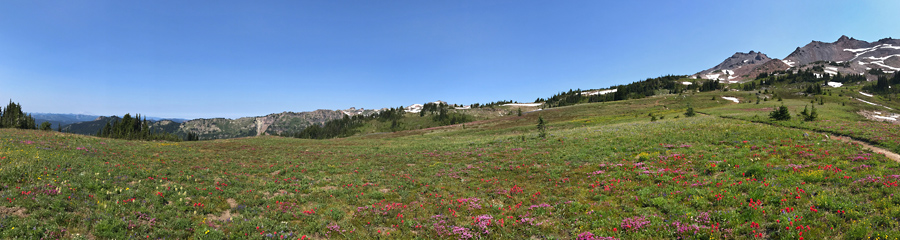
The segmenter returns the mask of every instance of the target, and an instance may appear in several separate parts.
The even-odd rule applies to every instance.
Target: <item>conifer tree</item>
[[[545,138],[546,136],[546,127],[544,119],[543,120],[542,116],[539,116],[537,127],[539,134],[538,136],[541,138]]]
[[[40,130],[49,131],[53,130],[52,129],[52,124],[50,122],[46,121],[42,122],[42,123],[40,127]]]
[[[790,114],[787,107],[783,105],[773,110],[774,111],[770,113],[770,118],[772,119],[781,121],[782,120],[790,120],[791,118]]]

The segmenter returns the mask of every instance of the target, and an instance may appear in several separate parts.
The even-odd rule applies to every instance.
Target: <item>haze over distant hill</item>
[[[53,129],[57,129],[60,126],[65,126],[71,124],[82,122],[98,120],[102,116],[96,115],[81,114],[65,113],[29,113],[35,118],[35,122],[39,124],[46,121],[51,123]],[[157,121],[164,120],[169,120],[177,122],[181,122],[188,121],[188,119],[172,118],[146,117],[149,120]]]
[[[257,136],[265,134],[277,135],[289,132],[297,132],[312,124],[320,124],[334,119],[338,119],[348,114],[342,111],[330,110],[317,110],[310,112],[302,112],[298,113],[292,112],[275,113],[263,116],[232,119],[220,118],[187,120],[182,122],[167,119],[159,120],[147,120],[152,122],[151,129],[175,134],[181,136],[185,136],[189,133],[199,134],[200,139],[215,139]],[[94,120],[75,123],[63,127],[63,131],[87,135],[95,134],[109,122],[119,121],[120,117],[113,116],[111,117],[98,117]]]

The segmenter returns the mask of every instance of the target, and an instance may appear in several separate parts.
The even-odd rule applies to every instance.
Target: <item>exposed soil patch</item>
[[[21,207],[11,207],[0,206],[0,216],[10,216],[25,217],[27,216],[26,211],[27,211],[25,208]]]
[[[897,121],[897,119],[900,119],[900,115],[895,114],[886,112],[870,111],[859,111],[858,114],[867,118],[868,119],[875,121],[886,122],[896,124],[900,124],[900,121]]]
[[[234,215],[231,214],[231,210],[229,209],[230,210],[225,210],[220,216],[216,216],[212,214],[208,214],[207,217],[208,220],[222,221],[222,222],[226,221],[231,220]]]
[[[289,193],[285,190],[279,190],[279,191],[273,194],[272,194],[268,192],[264,192],[263,194],[265,199],[270,199],[274,198],[278,196],[285,195],[286,195]]]
[[[230,208],[235,208],[239,205],[238,204],[235,199],[231,198],[225,199],[227,200],[225,201],[229,204]]]

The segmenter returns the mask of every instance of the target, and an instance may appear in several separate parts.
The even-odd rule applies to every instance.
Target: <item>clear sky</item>
[[[499,1],[302,1],[65,1],[0,1],[0,99],[20,102],[26,112],[79,113],[114,116],[132,112],[154,117],[195,118],[259,116],[279,112],[330,109],[395,107],[437,100],[463,104],[508,100],[527,102],[571,89],[602,88],[668,74],[691,74],[712,67],[736,52],[760,51],[774,58],[784,58],[793,50],[814,40],[832,42],[844,35],[867,41],[900,36],[900,1],[794,1],[772,0],[734,1]]]

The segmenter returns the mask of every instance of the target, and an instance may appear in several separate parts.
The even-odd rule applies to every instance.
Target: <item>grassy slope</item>
[[[268,137],[177,143],[124,141],[38,131],[0,129],[0,213],[0,237],[49,237],[146,238],[244,238],[299,237],[366,239],[381,237],[411,239],[479,237],[513,239],[528,237],[571,239],[584,232],[627,239],[662,238],[751,238],[798,239],[801,233],[806,239],[899,236],[900,201],[891,197],[898,192],[897,164],[877,155],[870,155],[857,146],[831,141],[806,131],[711,116],[680,117],[688,102],[702,112],[740,115],[740,107],[756,104],[735,104],[715,97],[734,94],[717,92],[683,96],[670,95],[621,102],[578,105],[460,125],[321,141]],[[550,138],[537,140],[534,125],[539,115],[550,122]],[[649,114],[666,117],[650,123]]]
[[[782,102],[771,100],[755,104],[755,97],[747,97],[757,92],[730,92],[728,93],[754,102],[737,104],[703,110],[703,112],[715,115],[797,128],[813,130],[833,134],[844,135],[868,142],[896,152],[900,152],[900,125],[883,122],[868,121],[856,112],[862,111],[897,112],[881,106],[875,106],[853,99],[856,98],[883,105],[895,109],[900,109],[900,103],[879,96],[869,97],[859,94],[859,86],[850,86],[834,89],[830,89],[831,95],[809,97],[796,95],[782,87],[778,94],[785,97]],[[793,116],[792,121],[773,121],[768,118],[768,114],[776,107],[783,104],[788,107]],[[814,106],[819,114],[819,120],[812,122],[804,122],[796,115],[806,107]],[[819,102],[815,99],[824,99],[826,104],[811,103],[810,101]]]

